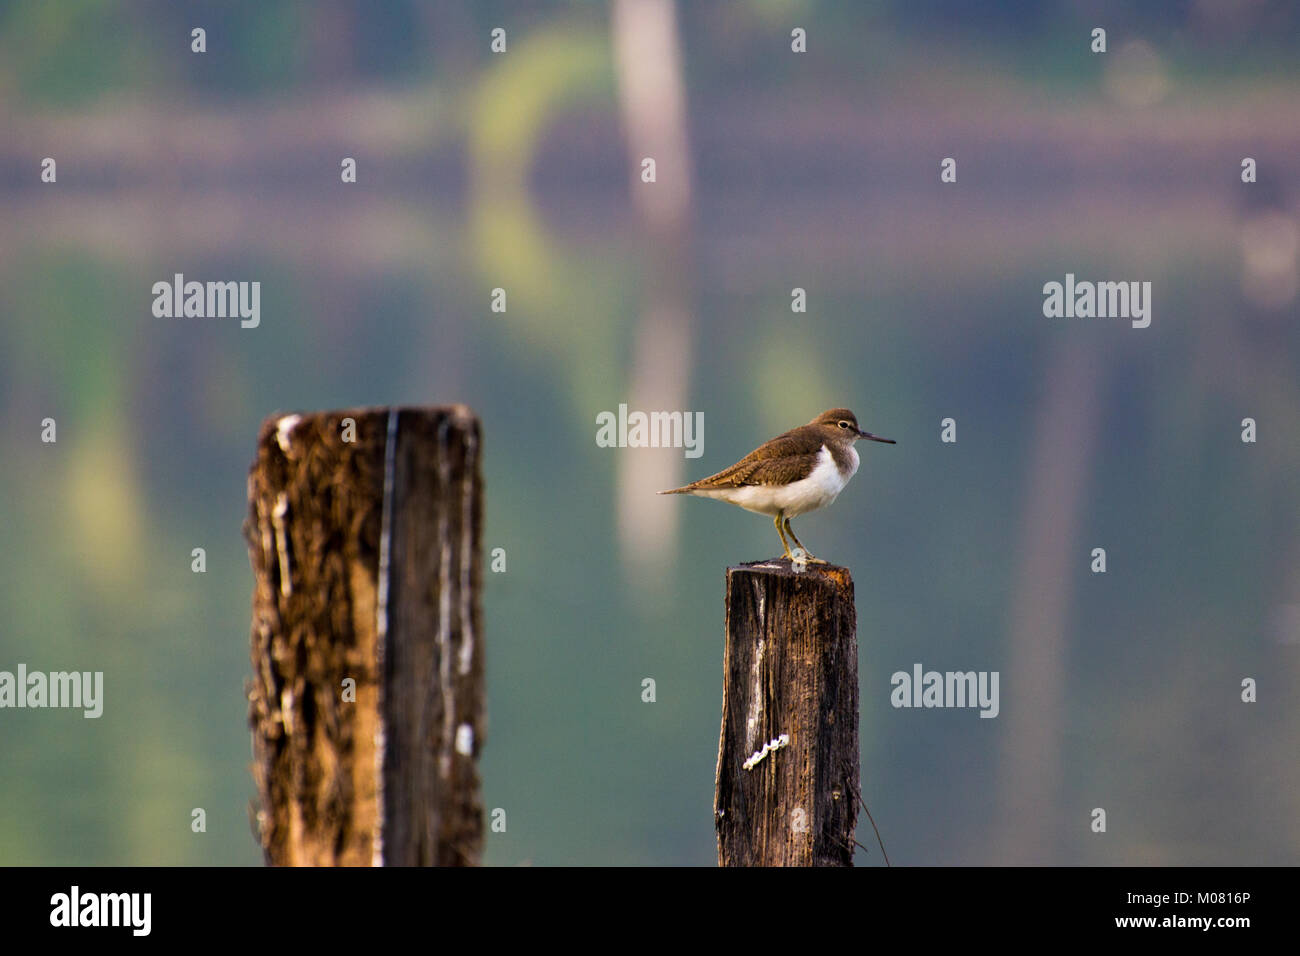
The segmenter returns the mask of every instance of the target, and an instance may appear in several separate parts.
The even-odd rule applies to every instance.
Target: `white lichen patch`
[[[790,741],[789,735],[784,733],[764,744],[761,749],[750,756],[742,765],[746,771],[751,770],[769,754],[788,745]]]
[[[474,734],[472,726],[468,723],[461,723],[457,729],[455,741],[455,748],[458,753],[464,756],[472,756],[473,752],[474,738]]]
[[[297,414],[289,414],[277,420],[276,440],[283,453],[288,457],[292,457],[291,439],[292,431],[301,420],[301,416]]]
[[[280,589],[283,597],[288,598],[292,592],[291,568],[288,537],[284,519],[288,512],[288,506],[287,494],[281,492],[278,496],[272,514],[272,522],[275,535],[280,571]]]

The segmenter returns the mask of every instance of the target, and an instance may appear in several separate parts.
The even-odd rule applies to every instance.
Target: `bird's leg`
[[[783,557],[788,558],[793,558],[790,549],[789,544],[785,536],[782,526],[784,518],[784,514],[779,511],[774,520],[775,527],[782,541],[784,550]]]
[[[799,549],[804,552],[805,560],[811,563],[829,563],[822,559],[814,557],[796,536],[790,523],[790,519],[786,518],[784,522],[786,531]]]

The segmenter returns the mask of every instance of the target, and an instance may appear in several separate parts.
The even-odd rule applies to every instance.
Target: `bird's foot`
[[[793,553],[787,555],[794,563],[829,564],[826,560],[815,557],[805,549],[800,547],[795,549]]]

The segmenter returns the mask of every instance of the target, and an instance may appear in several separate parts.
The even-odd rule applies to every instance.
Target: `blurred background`
[[[438,2],[0,3],[0,669],[105,671],[104,717],[54,710],[0,711],[0,864],[258,864],[245,696],[252,579],[241,529],[258,424],[270,413],[374,404],[468,402],[485,433],[486,549],[505,548],[507,571],[485,574],[489,732],[481,763],[486,807],[506,810],[508,831],[487,834],[487,864],[714,864],[712,804],[720,710],[724,566],[777,553],[771,521],[717,503],[652,494],[727,466],[765,439],[841,404],[897,446],[863,444],[863,469],[833,507],[800,520],[800,538],[855,574],[859,617],[863,791],[895,864],[1294,864],[1300,861],[1300,334],[1297,329],[1300,246],[1300,9],[1284,0],[1147,3],[766,0],[708,3]],[[1001,715],[890,707],[891,673],[924,668],[1001,672]],[[1042,286],[1065,278],[1151,281],[1152,323],[1044,318]],[[261,281],[261,321],[154,318],[151,286],[180,272],[190,279]],[[596,446],[596,415],[629,407],[704,412],[703,454]],[[858,864],[881,863],[863,818]],[[1107,833],[1089,832],[1092,808],[1107,809]],[[1107,573],[1090,573],[1092,548],[1107,549]],[[1241,703],[1242,679],[1258,680],[1258,703]],[[40,442],[43,418],[57,419],[57,444]],[[958,182],[940,183],[943,158],[956,158]],[[341,183],[342,158],[356,158],[357,183]],[[207,810],[207,833],[190,832],[193,807]],[[640,182],[644,156],[656,158],[657,183]],[[191,572],[192,548],[206,548],[207,573]],[[1091,53],[1093,27],[1106,29],[1107,53]],[[205,28],[207,53],[191,53],[192,28]],[[41,183],[43,158],[57,160],[57,183]],[[1257,161],[1258,182],[1242,183],[1242,158]],[[940,420],[952,417],[958,441],[940,442]],[[1240,441],[1245,417],[1258,422],[1258,442]],[[793,288],[806,289],[807,312],[791,312]],[[655,678],[657,702],[641,702],[643,678]]]

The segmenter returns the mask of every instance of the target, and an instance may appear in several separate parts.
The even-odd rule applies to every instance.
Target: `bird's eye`
[[[838,423],[841,428],[848,428],[850,424],[846,421],[841,421]]]

